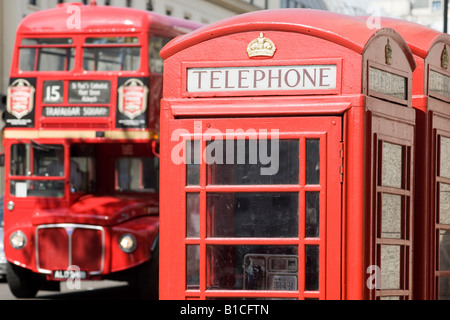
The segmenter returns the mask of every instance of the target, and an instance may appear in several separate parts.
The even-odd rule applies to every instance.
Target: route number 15
[[[51,104],[55,104],[62,103],[63,101],[63,95],[64,85],[63,81],[46,81],[44,82],[43,91],[43,103]]]

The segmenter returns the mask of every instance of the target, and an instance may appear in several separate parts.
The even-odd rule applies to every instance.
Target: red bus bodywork
[[[83,279],[123,279],[142,284],[141,292],[146,296],[157,293],[159,220],[158,172],[159,106],[162,87],[162,61],[159,57],[159,49],[171,39],[196,28],[198,24],[138,10],[72,3],[65,3],[56,8],[35,13],[24,18],[17,31],[14,57],[12,62],[4,138],[6,183],[5,190],[5,251],[9,264],[10,286],[14,294],[20,297],[31,297],[46,283],[77,277]],[[56,167],[50,163],[60,155],[64,157],[60,174],[48,173],[44,166]],[[71,180],[75,167],[80,179],[78,186]]]

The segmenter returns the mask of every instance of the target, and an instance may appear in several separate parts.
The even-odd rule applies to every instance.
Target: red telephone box
[[[369,30],[363,20],[324,11],[294,9],[259,11],[230,18],[205,27],[171,42],[160,53],[165,60],[164,95],[161,106],[160,273],[160,299],[276,298],[319,299],[410,298],[412,285],[412,231],[415,114],[412,108],[412,72],[416,65],[407,44],[394,29]]]
[[[446,259],[450,252],[447,246],[447,238],[450,231],[450,199],[448,195],[450,190],[450,173],[448,161],[450,157],[450,79],[449,60],[450,36],[418,24],[391,18],[381,18],[381,25],[396,29],[404,38],[414,55],[417,65],[413,75],[413,106],[416,110],[417,120],[417,149],[422,151],[416,153],[416,204],[415,227],[415,272],[416,288],[414,298],[419,299],[448,299],[450,295],[450,260]]]

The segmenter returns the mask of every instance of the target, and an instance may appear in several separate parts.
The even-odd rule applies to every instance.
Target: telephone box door
[[[338,117],[287,118],[229,119],[169,120],[171,148],[164,151],[170,156],[170,168],[163,173],[164,183],[171,184],[170,206],[165,205],[161,225],[161,281],[160,298],[166,299],[262,298],[339,299],[341,280],[341,215],[342,119]]]

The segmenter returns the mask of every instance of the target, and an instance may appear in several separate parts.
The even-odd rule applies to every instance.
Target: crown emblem
[[[274,54],[276,50],[276,47],[274,43],[269,39],[264,37],[263,33],[261,32],[259,37],[256,39],[250,42],[247,48],[247,52],[249,57],[256,57],[260,56],[273,57]]]

